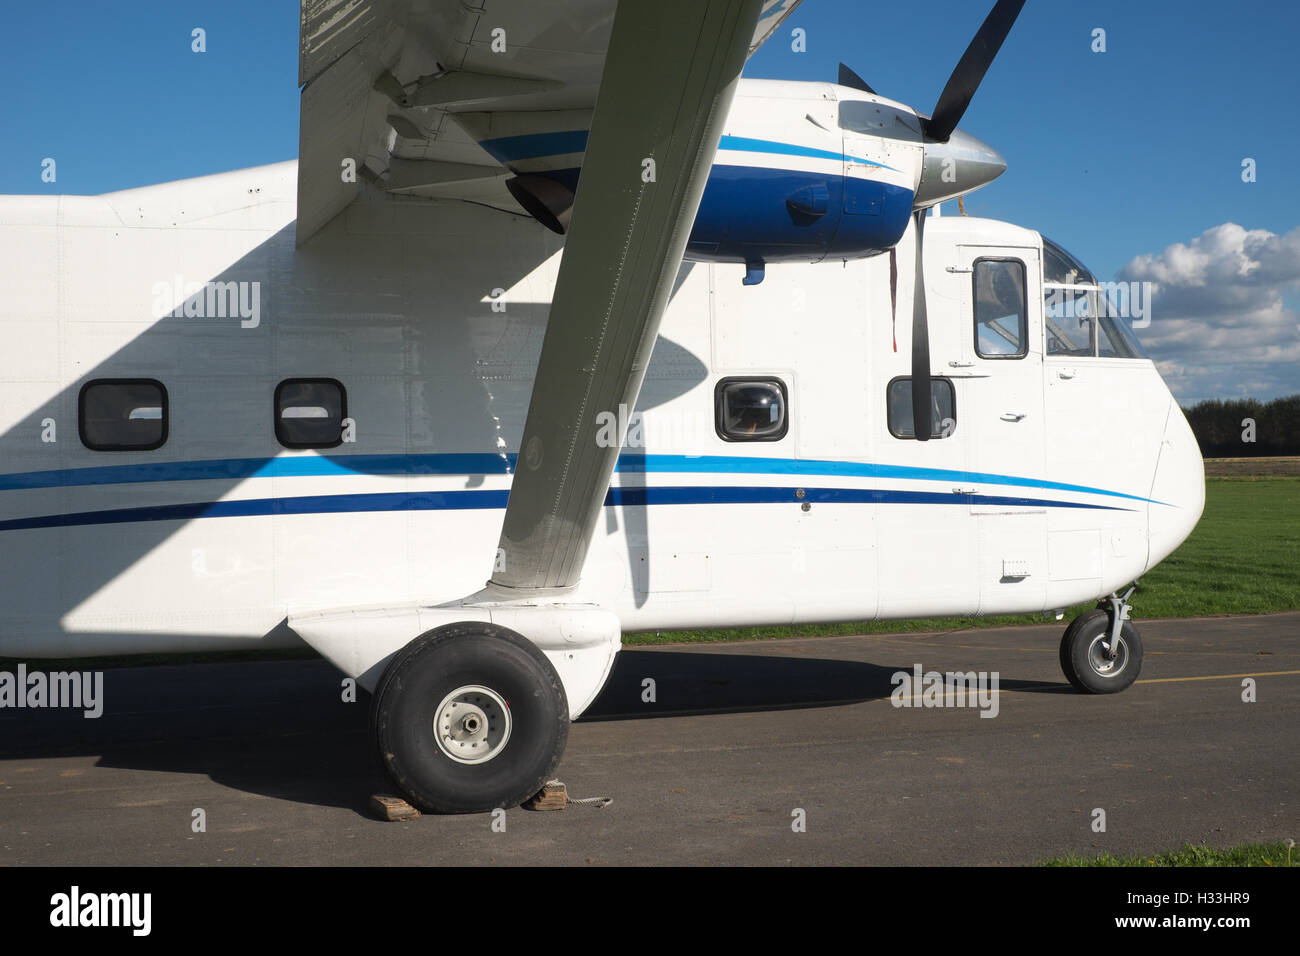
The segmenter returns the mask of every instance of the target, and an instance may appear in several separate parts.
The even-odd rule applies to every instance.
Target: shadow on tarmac
[[[196,664],[104,670],[104,715],[88,720],[77,710],[29,709],[0,711],[0,759],[16,761],[54,757],[99,756],[97,767],[205,775],[218,784],[246,793],[315,805],[349,808],[366,815],[371,793],[392,791],[374,752],[369,729],[369,697],[362,691],[355,702],[345,702],[340,674],[322,660]],[[828,707],[890,697],[895,667],[820,658],[628,648],[621,652],[605,689],[580,720],[587,722]],[[1004,689],[1052,693],[1071,692],[1065,684],[1001,679]],[[645,678],[654,679],[655,702],[642,701]],[[58,661],[29,664],[29,670],[59,671]]]

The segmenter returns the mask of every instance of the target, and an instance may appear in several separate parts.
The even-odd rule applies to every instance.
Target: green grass
[[[1186,844],[1182,849],[1149,856],[1117,856],[1107,853],[1092,857],[1071,854],[1041,862],[1039,866],[1074,867],[1291,867],[1300,865],[1300,853],[1287,847],[1284,841],[1262,844],[1248,844],[1222,849],[1199,845]]]
[[[1300,477],[1240,477],[1207,479],[1205,511],[1195,530],[1184,544],[1144,577],[1134,599],[1133,619],[1259,613],[1300,609]],[[681,631],[624,635],[625,645],[705,642],[918,631],[948,631],[968,628],[1043,623],[1044,615],[1019,615],[776,627]],[[1067,621],[1091,605],[1087,604],[1065,610]]]
[[[1300,608],[1300,479],[1254,479],[1209,479],[1205,512],[1190,538],[1173,554],[1144,577],[1139,608],[1143,617],[1196,616],[1214,614],[1260,613]]]

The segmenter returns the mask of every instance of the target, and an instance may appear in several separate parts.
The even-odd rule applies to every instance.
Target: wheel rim
[[[1110,649],[1109,633],[1103,633],[1094,638],[1089,646],[1088,653],[1089,664],[1094,673],[1103,678],[1114,678],[1123,672],[1127,665],[1129,655],[1128,646],[1121,636],[1118,640],[1117,653],[1113,659],[1107,657]]]
[[[464,764],[475,764],[487,762],[501,753],[510,737],[512,721],[509,708],[505,700],[494,691],[481,685],[465,685],[454,690],[445,697],[439,706],[434,723],[435,738],[441,751],[452,760]]]

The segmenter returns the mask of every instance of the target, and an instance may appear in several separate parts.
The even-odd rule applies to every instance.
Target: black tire
[[[1143,647],[1137,628],[1129,621],[1122,622],[1119,654],[1114,662],[1107,662],[1103,655],[1109,642],[1110,616],[1106,610],[1094,609],[1080,615],[1068,627],[1062,637],[1059,653],[1062,670],[1069,682],[1080,691],[1093,694],[1117,693],[1129,687],[1138,677],[1143,659]]]
[[[534,795],[553,774],[564,751],[570,721],[566,694],[554,667],[533,643],[505,628],[477,621],[446,625],[417,638],[395,655],[377,685],[372,704],[372,724],[384,769],[410,802],[424,811],[438,813],[470,813],[517,805]],[[495,755],[481,763],[461,763],[449,756],[439,743],[436,728],[441,704],[456,690],[475,685],[490,689],[505,701],[511,731]]]

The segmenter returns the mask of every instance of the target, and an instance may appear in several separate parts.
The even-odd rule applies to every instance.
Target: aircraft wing
[[[302,93],[298,226],[299,245],[352,201],[364,181],[385,190],[428,196],[509,200],[504,184],[512,161],[501,143],[515,136],[572,138],[547,147],[583,172],[566,212],[567,236],[504,522],[494,577],[479,601],[520,594],[561,593],[576,586],[621,446],[601,447],[597,416],[622,404],[634,407],[744,63],[796,6],[796,0],[437,0],[303,0],[300,62]],[[339,174],[354,160],[355,182]]]
[[[587,128],[601,82],[617,3],[613,0],[301,0],[299,82],[301,86],[297,242],[300,246],[356,198],[365,184],[405,195],[472,199],[519,210],[504,184],[511,172],[479,143],[487,139]],[[794,9],[800,0],[763,0],[758,19],[746,43],[745,57],[753,53]],[[624,6],[644,6],[685,31],[694,20],[674,5],[644,0],[625,0]],[[654,62],[646,62],[645,81],[658,82],[663,72]]]

